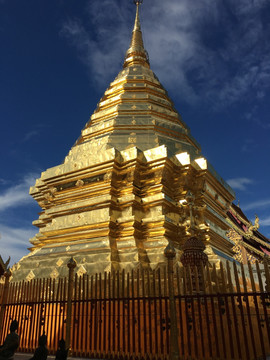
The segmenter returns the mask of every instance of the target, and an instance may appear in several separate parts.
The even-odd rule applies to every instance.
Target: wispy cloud
[[[260,200],[252,202],[251,202],[245,205],[241,206],[242,207],[244,211],[251,210],[256,210],[268,207],[270,206],[270,200],[269,198],[267,199]]]
[[[33,237],[37,232],[34,227],[24,228],[16,228],[7,226],[0,223],[0,241],[1,255],[4,261],[6,261],[10,255],[11,257],[11,261],[10,265],[12,265],[24,256],[30,252],[26,249],[30,246],[29,239]]]
[[[260,225],[265,226],[270,226],[270,215],[269,217],[262,219],[260,219]]]
[[[0,178],[0,185],[6,185],[10,183],[10,181],[6,179],[2,178]]]
[[[247,189],[247,185],[253,184],[254,181],[251,179],[243,177],[239,178],[235,178],[226,180],[227,183],[235,190],[241,190],[243,191]]]
[[[214,3],[210,0],[195,0],[191,2],[187,0],[171,0],[167,2],[157,0],[149,5],[144,4],[142,10],[142,24],[145,44],[150,56],[152,67],[169,90],[174,88],[175,83],[182,84],[178,89],[179,96],[189,102],[198,101],[203,98],[214,106],[224,106],[244,98],[250,91],[258,98],[262,98],[270,83],[270,66],[268,61],[270,54],[270,42],[267,35],[269,31],[269,23],[260,15],[269,0],[229,0]],[[92,0],[88,5],[87,9],[91,23],[91,29],[96,29],[92,33],[81,19],[70,19],[64,24],[61,32],[77,50],[81,59],[88,67],[94,81],[100,85],[105,86],[118,72],[130,39],[131,29],[134,10],[122,0],[117,2]]]
[[[7,210],[9,208],[20,206],[29,203],[33,202],[33,200],[29,194],[29,190],[30,186],[34,186],[35,180],[38,177],[37,174],[27,174],[18,184],[11,186],[0,193],[0,212],[3,211]]]
[[[26,142],[32,138],[38,135],[39,133],[39,131],[37,130],[31,130],[33,131],[28,131],[30,132],[26,133],[22,140],[22,142]]]

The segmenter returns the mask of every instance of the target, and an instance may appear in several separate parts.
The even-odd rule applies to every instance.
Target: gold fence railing
[[[74,275],[75,265],[69,269],[69,277],[56,280],[48,279],[38,279],[28,282],[8,283],[8,277],[3,291],[1,311],[0,343],[4,341],[12,320],[17,319],[19,323],[20,345],[19,351],[32,352],[37,346],[39,336],[45,332],[48,337],[48,347],[51,354],[56,351],[58,342],[62,337],[68,340],[71,352],[74,356],[102,358],[108,357],[147,358],[155,358],[208,359],[212,358],[237,359],[265,359],[270,353],[270,283],[269,268],[266,262],[263,268],[257,263],[255,267],[227,263],[218,269],[209,266],[196,268],[163,267],[157,270],[136,270],[126,273],[125,271],[81,276]],[[171,340],[175,334],[176,343]]]

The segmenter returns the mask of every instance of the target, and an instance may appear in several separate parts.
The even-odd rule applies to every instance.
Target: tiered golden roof
[[[107,90],[80,136],[61,165],[46,170],[36,182],[35,186],[30,189],[30,193],[42,208],[39,219],[33,222],[39,229],[39,233],[31,240],[32,246],[30,254],[23,258],[14,268],[14,280],[29,279],[47,276],[54,278],[65,274],[67,270],[66,263],[72,254],[78,263],[78,275],[114,269],[133,269],[139,266],[155,268],[164,263],[164,249],[170,242],[176,248],[178,262],[181,254],[181,248],[187,238],[193,233],[198,236],[205,242],[210,261],[218,261],[222,254],[232,255],[233,243],[225,236],[229,226],[226,220],[226,212],[234,197],[232,190],[216,173],[201,154],[199,145],[192,137],[189,130],[174,107],[166,91],[150,68],[147,52],[144,48],[139,17],[139,2],[138,0],[135,23],[130,46],[126,54],[123,68]]]

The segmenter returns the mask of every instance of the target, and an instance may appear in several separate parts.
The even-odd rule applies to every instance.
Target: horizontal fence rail
[[[269,267],[266,262],[263,267],[256,263],[255,267],[232,264],[228,262],[224,266],[221,262],[220,269],[213,266],[186,268],[175,266],[171,280],[166,266],[157,270],[134,270],[128,273],[124,271],[79,276],[75,275],[71,278],[49,279],[37,279],[27,282],[0,284],[1,311],[0,315],[1,325],[0,340],[2,344],[8,332],[11,321],[15,319],[19,321],[20,346],[19,351],[32,353],[38,345],[38,337],[44,333],[48,336],[48,346],[50,353],[55,353],[59,339],[69,337],[71,354],[75,356],[104,358],[113,357],[169,359],[172,349],[171,335],[173,330],[177,336],[180,359],[265,359],[270,353],[270,285]],[[170,295],[169,289],[173,289],[173,300]],[[175,328],[172,315],[177,319]],[[175,307],[169,306],[172,300]],[[174,308],[175,314],[170,313]]]

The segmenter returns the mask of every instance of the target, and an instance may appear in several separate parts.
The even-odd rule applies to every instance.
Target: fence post
[[[67,264],[68,270],[69,268],[68,283],[68,290],[67,305],[67,309],[66,328],[66,348],[70,350],[70,339],[71,331],[72,311],[72,299],[73,295],[74,279],[74,270],[77,264],[73,257],[71,257],[71,258]]]
[[[173,262],[176,254],[175,250],[171,244],[169,243],[165,249],[164,254],[168,261],[168,282],[169,294],[170,316],[170,347],[169,360],[179,360],[179,356],[178,335],[177,321],[176,310],[176,306],[174,292],[174,279]]]
[[[0,335],[2,335],[3,325],[5,312],[8,295],[9,287],[9,281],[11,276],[11,272],[9,268],[8,270],[6,270],[4,274],[5,280],[5,282],[3,292],[1,307],[0,314]]]

